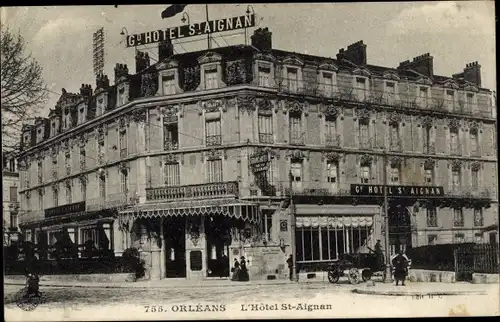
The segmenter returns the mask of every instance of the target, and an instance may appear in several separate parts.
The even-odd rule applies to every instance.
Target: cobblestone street
[[[422,307],[421,316],[434,315],[458,315],[491,314],[496,313],[483,311],[485,307],[498,308],[498,292],[493,296],[494,289],[490,286],[481,286],[488,295],[446,296],[423,297],[401,296],[395,297],[354,294],[350,292],[356,288],[367,288],[363,285],[318,283],[275,285],[253,285],[249,283],[228,287],[150,288],[74,288],[42,287],[44,301],[33,312],[25,312],[18,308],[15,303],[5,304],[6,320],[56,320],[60,318],[69,319],[105,319],[111,316],[115,319],[131,319],[135,318],[158,319],[186,319],[196,317],[224,318],[267,317],[354,317],[395,315],[400,316],[415,315],[415,309]],[[4,292],[15,292],[20,287],[7,285]]]

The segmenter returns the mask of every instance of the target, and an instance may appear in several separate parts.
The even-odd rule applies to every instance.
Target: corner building
[[[367,48],[361,41],[340,50],[335,60],[273,49],[271,32],[266,29],[255,30],[251,46],[234,46],[174,55],[171,43],[159,45],[159,62],[151,66],[147,54],[138,52],[136,58],[136,74],[130,74],[127,65],[116,64],[113,86],[105,74],[97,77],[95,90],[84,84],[77,95],[64,91],[60,99],[48,116],[25,128],[21,158],[21,227],[26,237],[38,244],[52,245],[59,240],[80,244],[91,241],[96,248],[112,249],[118,256],[128,247],[138,247],[145,259],[150,279],[173,278],[202,279],[227,275],[234,258],[244,256],[248,259],[251,278],[287,275],[286,260],[290,253],[291,231],[295,228],[298,266],[305,270],[346,253],[365,252],[383,237],[383,200],[377,196],[360,196],[352,193],[351,184],[382,184],[385,165],[390,185],[443,186],[444,195],[413,198],[389,198],[390,246],[392,251],[435,243],[480,241],[481,229],[498,221],[496,138],[496,115],[490,90],[481,87],[481,69],[477,62],[467,64],[464,71],[450,77],[434,75],[432,55],[424,54],[393,68],[367,65]],[[291,222],[290,192],[292,192],[296,223]],[[219,261],[223,253],[229,258],[224,265]]]

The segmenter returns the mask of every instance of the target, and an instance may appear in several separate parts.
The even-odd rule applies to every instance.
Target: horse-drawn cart
[[[347,276],[351,284],[357,284],[360,280],[367,281],[371,279],[373,273],[381,271],[384,272],[384,263],[383,258],[373,253],[358,253],[356,254],[343,254],[340,259],[331,263],[328,268],[328,279],[330,283],[337,283],[340,277]]]

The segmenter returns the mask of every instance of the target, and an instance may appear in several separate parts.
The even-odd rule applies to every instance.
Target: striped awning
[[[150,218],[176,216],[188,216],[207,215],[211,214],[216,215],[222,215],[242,220],[253,223],[260,223],[261,218],[259,205],[254,203],[250,203],[243,201],[231,199],[232,200],[222,199],[214,199],[212,200],[199,200],[148,204],[144,204],[125,209],[119,212],[119,216],[120,226],[130,224],[130,222],[138,218]]]
[[[370,227],[373,223],[373,216],[296,216],[296,228],[309,227],[314,227],[312,228],[320,227],[324,228],[328,227],[332,228],[353,227],[353,228],[360,227]]]

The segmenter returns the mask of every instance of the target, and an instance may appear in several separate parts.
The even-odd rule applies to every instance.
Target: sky
[[[369,64],[396,68],[401,62],[428,52],[434,57],[434,74],[446,76],[461,72],[467,63],[478,61],[481,66],[483,87],[494,90],[496,86],[495,18],[494,1],[460,1],[430,2],[355,3],[323,3],[311,4],[289,3],[250,4],[257,16],[258,27],[268,27],[273,34],[273,48],[301,53],[335,58],[340,48],[361,40],[367,45],[367,60]],[[27,44],[27,48],[43,68],[43,76],[51,92],[49,101],[41,116],[47,116],[48,110],[54,107],[63,87],[69,92],[78,92],[82,83],[90,84],[95,88],[92,58],[92,33],[102,27],[105,31],[105,72],[113,82],[113,69],[116,63],[126,63],[130,72],[135,72],[134,48],[125,48],[124,36],[120,35],[123,27],[131,34],[144,32],[183,25],[181,14],[167,19],[161,19],[161,12],[169,5],[120,5],[116,8],[111,5],[104,6],[0,7],[2,24],[22,34]],[[248,4],[209,4],[209,20],[244,15]],[[224,32],[215,37],[214,47],[246,43],[244,35],[228,36]],[[174,46],[177,53],[206,49],[206,38],[192,38],[184,40],[201,40]],[[205,21],[205,5],[193,4],[185,8],[191,23]],[[157,58],[157,49],[149,49],[151,58]]]

